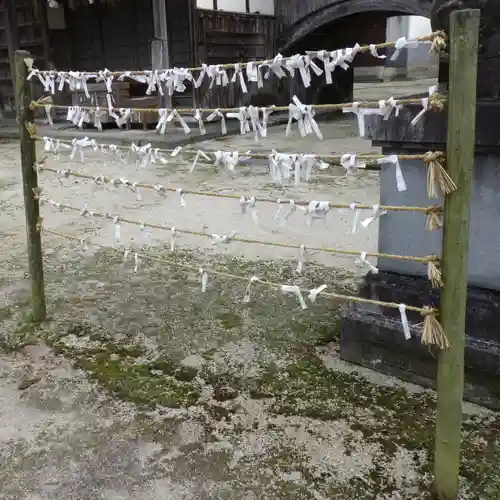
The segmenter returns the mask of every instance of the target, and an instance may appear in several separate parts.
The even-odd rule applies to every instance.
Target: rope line
[[[196,156],[200,151],[206,154],[214,154],[218,151],[208,149],[203,150],[189,149],[173,149],[151,148],[160,153],[165,153],[170,154],[176,152],[176,155],[189,155]],[[312,155],[319,160],[325,161],[333,165],[340,161],[344,154],[340,153],[321,155],[310,153],[288,152],[283,154],[295,155],[296,154]],[[367,165],[374,166],[381,166],[377,163],[370,163],[371,161],[375,162],[380,159],[387,157],[387,155],[367,152],[368,153],[353,153],[357,158],[361,158],[365,161]],[[246,152],[237,151],[238,157],[246,157],[256,159],[269,159],[269,157],[274,151],[254,153],[250,151]],[[399,154],[397,158],[401,161],[422,160],[426,159],[426,154]],[[105,148],[110,146],[125,151],[131,152],[131,146],[118,145],[112,144],[96,143],[98,148]],[[63,144],[72,145],[72,141],[52,138],[48,138]],[[34,136],[30,138],[39,141],[45,141],[48,137]],[[445,158],[445,152],[435,152],[439,155]],[[235,151],[223,150],[222,153],[233,153]],[[198,160],[203,163],[203,157]]]
[[[379,108],[379,101],[361,101],[359,102],[324,104],[312,104],[310,109],[319,110],[340,110],[355,106],[359,108]],[[240,107],[234,107],[230,108],[174,108],[179,113],[193,113],[198,112],[212,113],[216,111],[227,113],[240,111]],[[45,109],[48,105],[55,109],[63,109],[68,110],[76,107],[74,106],[52,104],[52,98],[48,96],[35,101],[31,101],[30,105],[30,109],[41,108]],[[437,111],[441,111],[447,99],[441,95],[436,93],[429,97],[429,109]],[[126,109],[136,113],[158,113],[159,108],[122,108],[110,107],[108,108],[101,108],[101,111],[116,112]],[[421,98],[407,98],[405,99],[396,100],[398,105],[421,104]],[[289,111],[291,107],[287,106],[272,106],[273,111]],[[96,111],[97,106],[76,106],[79,110]]]
[[[245,195],[236,195],[216,193],[217,192],[191,190],[182,188],[174,188],[157,185],[129,181],[131,184],[125,183],[126,186],[153,190],[157,192],[162,191],[177,193],[182,189],[182,193],[191,195],[225,199],[241,200]],[[46,171],[55,173],[65,177],[72,177],[91,180],[97,183],[101,182],[104,184],[123,184],[121,179],[113,179],[102,175],[94,176],[72,171],[68,169],[64,170],[60,170],[47,167],[43,164],[45,157],[33,167],[38,171]],[[434,205],[425,207],[380,205],[380,210],[400,212],[416,212],[428,215],[441,213],[443,209],[442,206]],[[281,205],[292,204],[300,206],[307,206],[312,202],[303,200],[283,199],[277,199],[256,197],[254,201],[262,203],[283,204]],[[341,209],[351,209],[352,204],[346,204],[331,202],[328,201],[330,208]],[[362,204],[355,203],[355,210],[372,210],[374,205]]]
[[[213,239],[214,235],[212,233],[181,229],[180,228],[154,224],[125,218],[115,215],[115,216],[105,213],[91,211],[86,208],[80,208],[70,205],[61,203],[57,203],[57,208],[78,212],[83,216],[89,216],[111,221],[116,220],[120,223],[125,223],[145,227],[196,236],[205,237]],[[422,257],[407,256],[372,252],[366,252],[366,255],[371,257],[384,258],[403,261],[412,261],[427,265],[430,262],[439,263],[439,258],[433,255]],[[286,243],[265,241],[235,236],[228,237],[228,242],[233,241],[250,244],[295,249],[299,249],[300,245],[294,245]],[[326,247],[317,247],[305,246],[306,250],[351,256],[359,256],[361,252],[355,251],[337,249]],[[54,201],[44,198],[37,198],[42,202],[49,202]]]
[[[429,35],[421,36],[408,40],[409,43],[414,42],[432,42],[431,50],[440,50],[445,44],[446,34],[442,31],[435,31]],[[153,70],[144,70],[128,71],[124,70],[122,71],[111,71],[106,73],[106,75],[117,77],[128,76],[140,76],[149,75]],[[370,45],[363,45],[356,51],[359,53],[370,52],[372,48],[381,49],[395,47],[396,41],[390,41],[382,43]],[[258,65],[271,64],[273,60],[266,60],[239,62],[240,66],[249,63]],[[226,63],[215,65],[222,69],[232,69],[236,63]],[[97,78],[99,75],[95,72],[87,72],[83,71],[78,73],[81,76],[93,77]],[[187,71],[202,71],[205,69],[202,65],[197,67],[182,68]],[[159,69],[158,72],[165,72],[176,68]],[[50,74],[50,71],[40,71],[41,74]],[[69,75],[69,72],[65,72],[61,71],[60,73]],[[291,59],[288,57],[284,57],[283,60]]]
[[[400,309],[401,304],[390,302],[386,302],[370,299],[327,292],[320,292],[324,296],[333,299],[337,299],[346,301],[376,305],[389,308]],[[142,253],[137,253],[138,256],[144,259],[182,268],[200,273],[203,268],[201,265],[192,265],[178,262],[164,258],[157,257]],[[81,238],[45,228],[40,223],[39,231],[70,240],[89,243],[85,238]],[[248,283],[249,277],[212,269],[209,274]],[[438,310],[426,307],[405,306],[406,310],[417,312],[426,317],[435,316]],[[282,290],[282,285],[272,282],[258,279],[255,282],[275,289]],[[116,250],[116,248],[92,242],[89,242],[93,245],[103,249]],[[298,288],[301,293],[309,293],[310,290]]]

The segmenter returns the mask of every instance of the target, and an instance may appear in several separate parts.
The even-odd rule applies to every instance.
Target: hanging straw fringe
[[[427,230],[432,231],[437,229],[441,229],[443,226],[443,222],[439,213],[435,211],[430,211],[427,216],[426,227]]]
[[[36,108],[43,107],[47,105],[51,105],[53,104],[53,100],[52,96],[46,96],[34,101],[31,101],[29,106],[30,110],[35,110]]]
[[[443,111],[444,107],[444,96],[438,93],[438,92],[434,92],[436,93],[430,95],[429,98],[428,108],[434,111]]]
[[[434,35],[429,53],[430,54],[438,54],[442,51],[443,51],[447,48],[446,35],[444,32],[439,32]]]
[[[424,307],[424,312],[421,313],[425,316],[423,330],[421,342],[422,345],[431,346],[435,346],[442,350],[449,348],[451,346],[445,334],[442,326],[436,318],[434,310],[429,307]]]
[[[430,260],[428,263],[428,278],[433,288],[439,288],[443,287],[442,274],[440,268],[440,263],[438,259],[434,260]]]
[[[431,198],[436,198],[441,195],[446,195],[456,191],[457,187],[455,183],[443,167],[444,157],[443,153],[435,152],[430,151],[425,154],[424,161],[428,168],[427,177],[427,186],[428,196]]]

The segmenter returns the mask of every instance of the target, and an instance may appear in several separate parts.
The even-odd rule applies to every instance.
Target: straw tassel
[[[436,346],[442,350],[452,347],[444,333],[444,329],[435,316],[435,310],[426,306],[421,314],[425,316],[421,343],[422,345],[431,346]]]
[[[433,260],[428,260],[428,278],[433,288],[443,288],[442,273],[440,267],[440,263],[438,259],[434,258]]]
[[[433,38],[430,50],[429,49],[429,54],[438,54],[442,51],[446,50],[447,46],[446,39],[446,34],[443,32],[438,32]]]
[[[431,198],[436,198],[440,195],[447,195],[457,190],[457,187],[453,180],[446,171],[443,166],[444,155],[442,153],[429,151],[425,154],[424,161],[428,168],[427,175],[427,186],[428,196]]]
[[[426,227],[427,230],[431,231],[435,230],[440,229],[443,227],[443,222],[440,215],[437,211],[433,210],[428,212],[427,216]]]

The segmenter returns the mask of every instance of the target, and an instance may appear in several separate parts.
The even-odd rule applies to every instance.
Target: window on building
[[[274,0],[197,0],[197,7],[202,9],[219,10],[230,12],[253,13],[258,13],[264,15],[274,15]]]

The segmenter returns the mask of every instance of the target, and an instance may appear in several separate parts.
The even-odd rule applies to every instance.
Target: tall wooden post
[[[476,101],[478,46],[480,10],[461,10],[452,13],[449,46],[450,55],[448,109],[447,170],[458,187],[457,191],[447,196],[445,200],[443,232],[442,266],[444,285],[441,297],[440,317],[445,332],[451,344],[450,348],[441,352],[439,358],[437,387],[438,391],[435,444],[435,492],[439,500],[456,500],[458,495],[464,370],[465,325],[467,294],[467,278],[470,214],[470,206],[475,147]]]
[[[17,121],[19,126],[20,136],[21,162],[26,223],[29,267],[31,281],[32,301],[32,322],[42,322],[46,316],[46,311],[41,236],[37,226],[39,221],[39,204],[32,189],[38,188],[38,176],[34,167],[36,162],[36,147],[29,130],[30,126],[34,126],[34,114],[30,107],[30,103],[32,99],[30,83],[26,80],[29,72],[25,61],[31,59],[31,55],[25,51],[17,50],[15,54],[15,94]]]
[[[152,69],[165,69],[170,67],[169,39],[168,34],[166,3],[166,0],[153,0],[153,12],[154,32],[155,38],[152,42]],[[163,107],[172,108],[172,98],[168,95],[163,96],[159,96],[160,107],[165,108]]]

